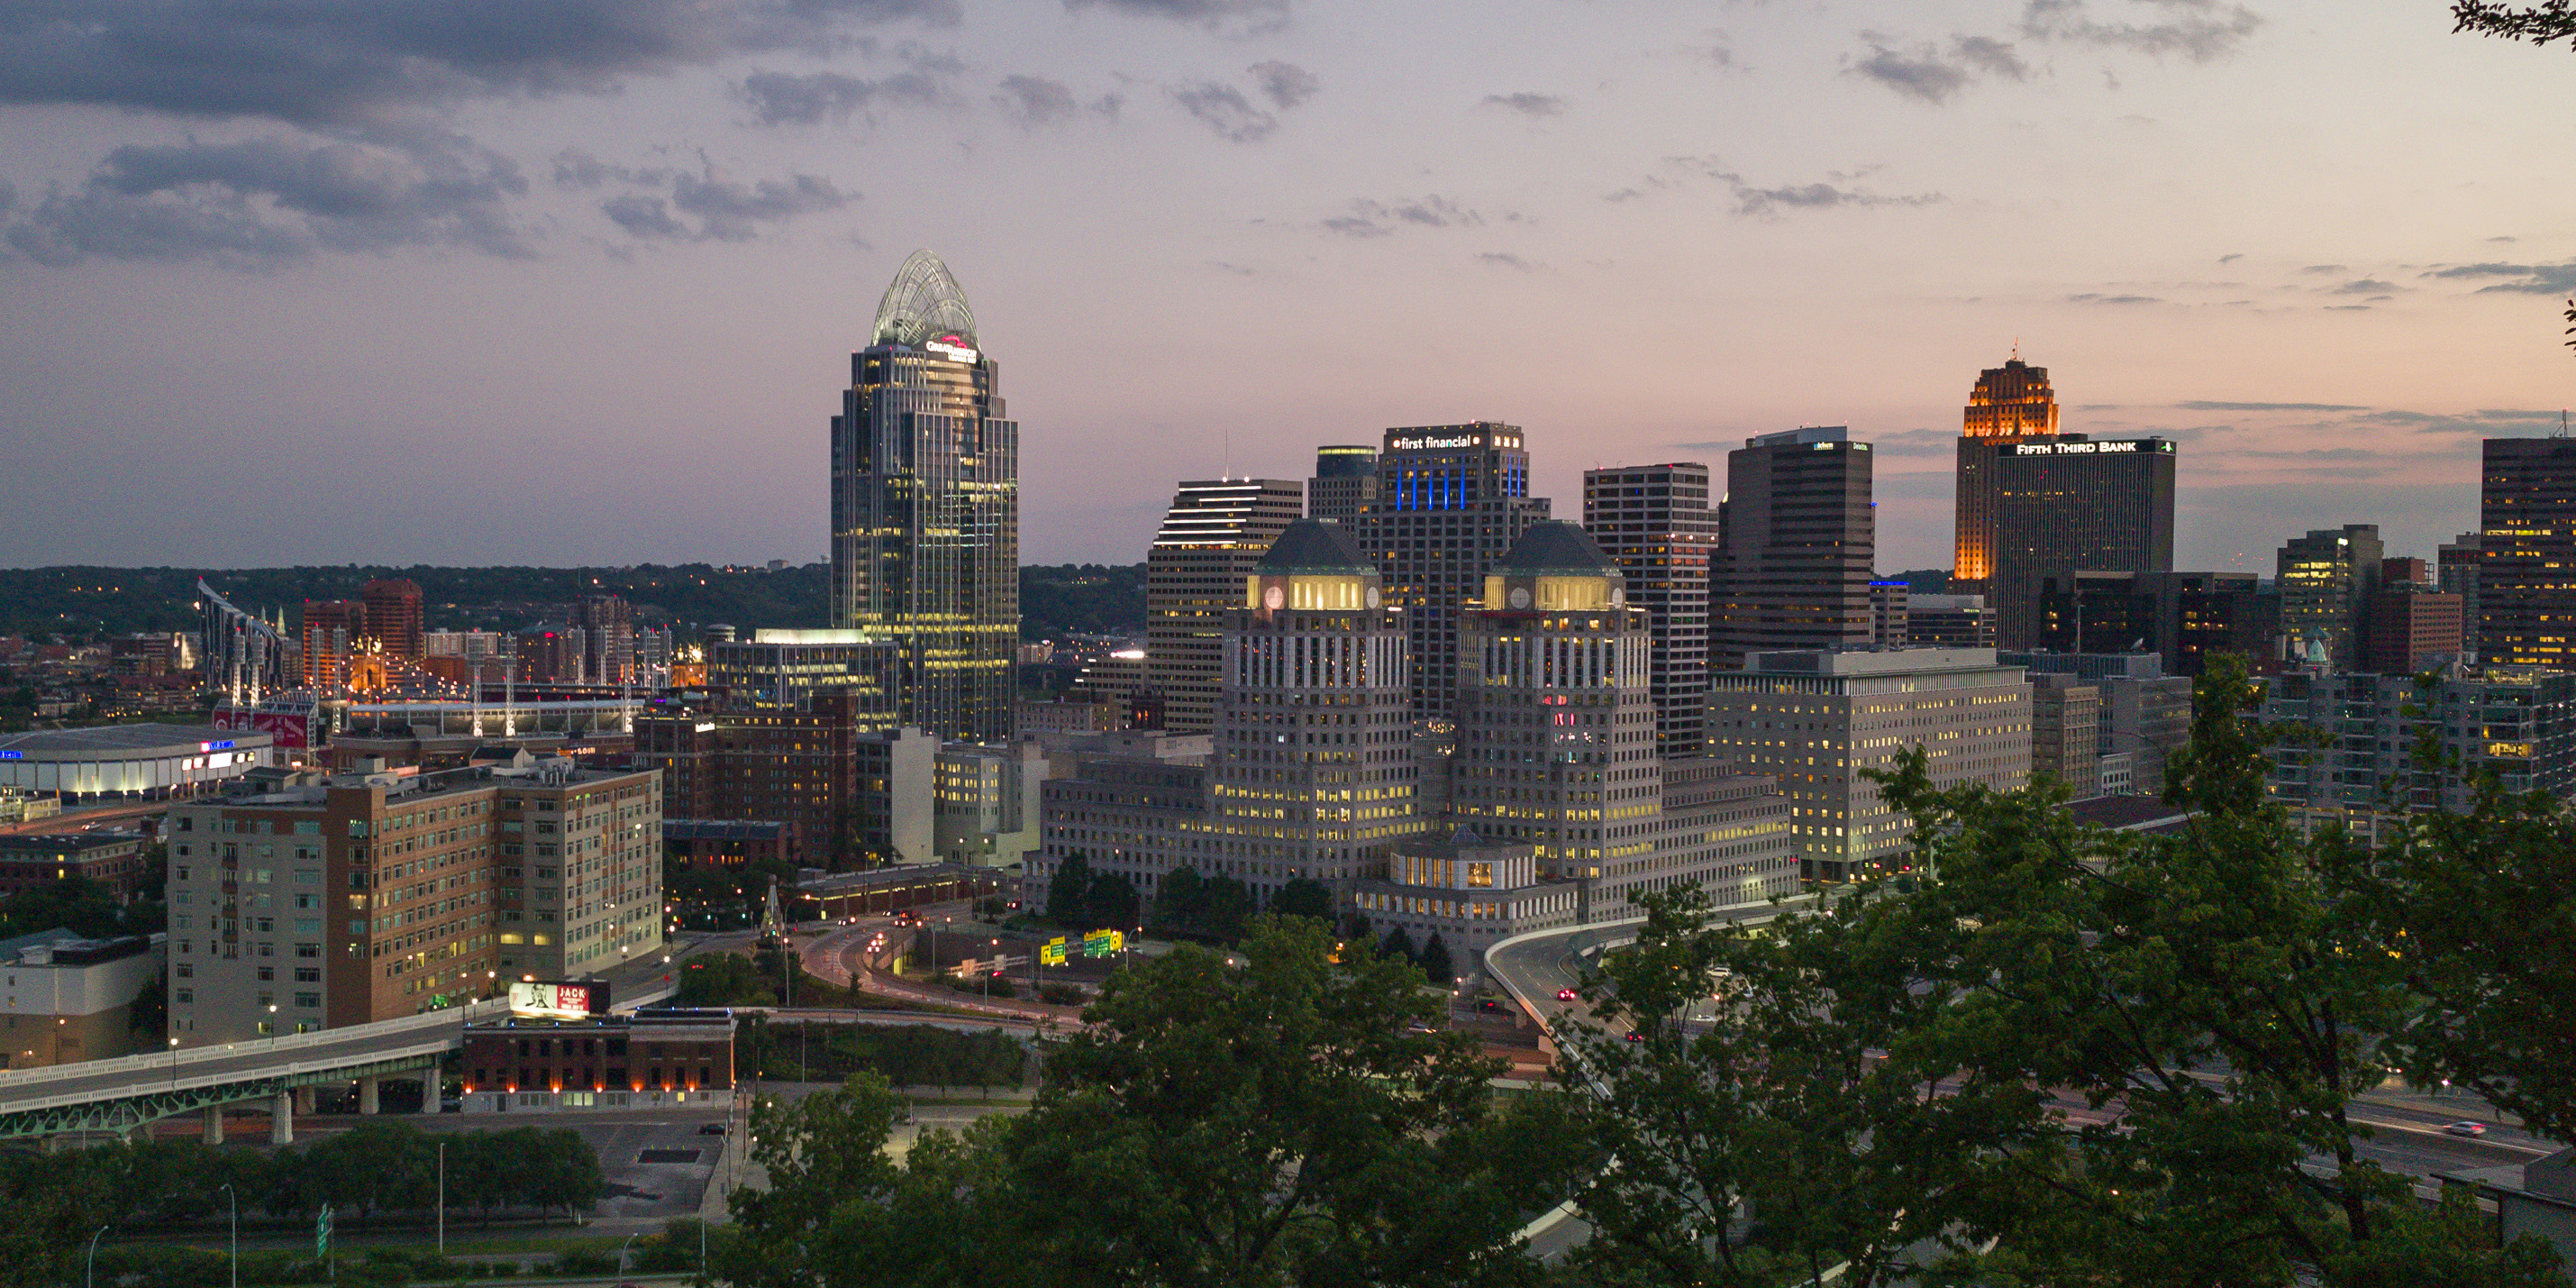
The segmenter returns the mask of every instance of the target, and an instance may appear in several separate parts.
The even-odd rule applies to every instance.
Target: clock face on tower
[[[1624,588],[1613,587],[1610,592],[1610,602],[1614,606],[1624,606]]]
[[[1375,609],[1379,607],[1381,602],[1381,593],[1378,587],[1368,587],[1365,593],[1365,604],[1370,609]]]
[[[1517,587],[1510,590],[1507,597],[1509,606],[1516,610],[1528,608],[1531,602],[1531,593],[1526,587]]]
[[[1283,587],[1275,584],[1264,588],[1263,601],[1265,607],[1274,612],[1284,608],[1286,595]]]

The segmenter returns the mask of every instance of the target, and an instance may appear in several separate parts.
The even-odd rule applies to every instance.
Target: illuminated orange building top
[[[2003,367],[1982,371],[1964,411],[1963,436],[1974,439],[2013,439],[2058,433],[2059,412],[2045,368],[2031,367],[2014,356]]]

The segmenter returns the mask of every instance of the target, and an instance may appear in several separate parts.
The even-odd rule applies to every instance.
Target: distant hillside
[[[680,626],[687,635],[710,622],[750,627],[819,627],[829,624],[829,567],[818,563],[770,571],[694,565],[597,568],[328,566],[224,571],[202,574],[219,593],[248,611],[295,610],[305,601],[354,598],[365,581],[390,577],[409,578],[423,588],[428,624],[436,628],[517,629],[547,619],[580,594],[617,593],[634,604],[641,624]],[[195,569],[59,567],[0,570],[0,634],[90,638],[137,632],[195,630]],[[1035,638],[1072,631],[1106,633],[1140,628],[1144,619],[1143,567],[1066,566],[1022,568],[1023,634]]]

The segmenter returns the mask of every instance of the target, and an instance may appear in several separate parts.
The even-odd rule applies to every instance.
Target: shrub
[[[1085,1003],[1089,996],[1088,991],[1078,985],[1067,983],[1045,983],[1040,986],[1039,993],[1041,1000],[1054,1005],[1080,1005]]]
[[[553,1274],[567,1277],[591,1275],[605,1275],[617,1273],[618,1267],[615,1257],[601,1252],[577,1249],[560,1254],[554,1258],[549,1268]]]

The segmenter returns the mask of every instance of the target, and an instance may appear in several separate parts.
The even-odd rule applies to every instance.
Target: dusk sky
[[[1527,429],[1538,491],[1577,520],[1585,467],[1723,457],[1749,434],[1838,422],[1878,445],[1881,570],[1949,564],[1952,443],[1970,384],[2012,349],[2052,372],[2070,432],[2164,432],[2181,440],[2177,567],[2264,570],[2281,540],[2310,527],[2378,521],[2393,553],[2419,554],[2475,523],[2477,439],[2552,432],[2576,385],[2559,313],[2576,286],[2576,55],[2454,34],[2441,0],[1962,0],[1612,4],[1602,0],[420,0],[18,0],[0,12],[1,563],[268,566],[296,563],[593,564],[822,558],[830,417],[886,280],[916,246],[940,252],[970,296],[1022,435],[1023,561],[1138,562],[1177,478],[1307,475],[1316,444],[1375,441],[1386,426],[1498,419]]]

